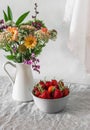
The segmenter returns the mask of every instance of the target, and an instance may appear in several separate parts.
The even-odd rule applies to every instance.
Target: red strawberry
[[[48,81],[47,80],[45,84],[47,88],[52,85],[52,82]]]
[[[52,84],[53,86],[57,86],[58,84],[59,83],[55,80],[52,80]]]
[[[63,91],[63,96],[67,96],[69,93],[69,88],[65,88]]]
[[[58,89],[57,88],[54,92],[54,96],[53,94],[54,98],[54,99],[59,98],[61,98],[63,96],[62,91],[61,91]]]
[[[41,95],[40,91],[36,90],[35,92],[35,96],[39,97],[40,93]]]
[[[59,86],[57,85],[56,84],[55,88],[59,89]]]
[[[39,89],[36,87],[38,86],[34,87],[33,92],[34,92]]]
[[[42,91],[42,94],[38,96],[41,98],[46,99],[50,99],[50,96],[48,91],[46,89],[43,93]]]
[[[43,87],[41,88],[45,88],[45,83],[42,81],[39,82],[39,84]]]
[[[50,94],[54,92],[55,91],[55,87],[53,86],[49,86],[48,91]]]

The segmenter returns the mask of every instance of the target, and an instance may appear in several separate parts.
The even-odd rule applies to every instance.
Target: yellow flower
[[[37,44],[37,40],[36,37],[35,37],[31,35],[30,35],[25,38],[24,45],[27,47],[25,48],[30,48],[31,49],[35,48],[36,44]]]

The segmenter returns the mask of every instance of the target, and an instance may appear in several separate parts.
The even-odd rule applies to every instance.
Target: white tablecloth
[[[71,87],[71,92],[69,100],[66,107],[63,112],[62,112],[55,114],[47,114],[40,111],[38,109],[35,105],[34,102],[24,103],[17,102],[13,101],[11,95],[12,91],[12,87],[10,82],[8,78],[6,77],[0,77],[0,130],[90,130],[90,86],[88,85],[72,84]]]

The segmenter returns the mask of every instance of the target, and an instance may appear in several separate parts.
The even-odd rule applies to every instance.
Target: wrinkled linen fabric
[[[12,86],[7,77],[0,77],[0,130],[90,130],[90,85],[75,84],[71,84],[70,89],[71,92],[69,98],[68,102],[66,107],[62,112],[54,114],[47,114],[40,111],[33,102],[24,103],[13,101],[12,96]]]
[[[68,46],[69,48],[75,56],[79,58],[84,65],[86,69],[86,72],[89,73],[90,73],[90,0],[67,0],[65,12],[64,21],[66,21],[66,23],[70,23],[70,28],[69,37]]]

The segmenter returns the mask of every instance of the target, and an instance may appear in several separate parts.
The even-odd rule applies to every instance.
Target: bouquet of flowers
[[[38,65],[39,59],[37,59],[37,57],[41,52],[43,47],[45,47],[47,42],[50,40],[48,39],[55,40],[57,35],[57,31],[53,29],[52,30],[48,30],[48,29],[45,24],[44,24],[42,20],[37,19],[37,16],[39,12],[37,10],[37,3],[35,3],[35,9],[34,7],[35,13],[35,14],[36,15],[32,16],[32,20],[26,21],[28,22],[23,22],[26,17],[28,16],[29,12],[29,11],[22,14],[14,23],[12,11],[10,7],[8,5],[7,10],[7,12],[3,11],[4,17],[4,19],[1,19],[0,22],[0,48],[10,53],[7,53],[6,58],[15,62],[28,64],[32,65],[33,70],[35,70],[39,72],[40,66]]]

